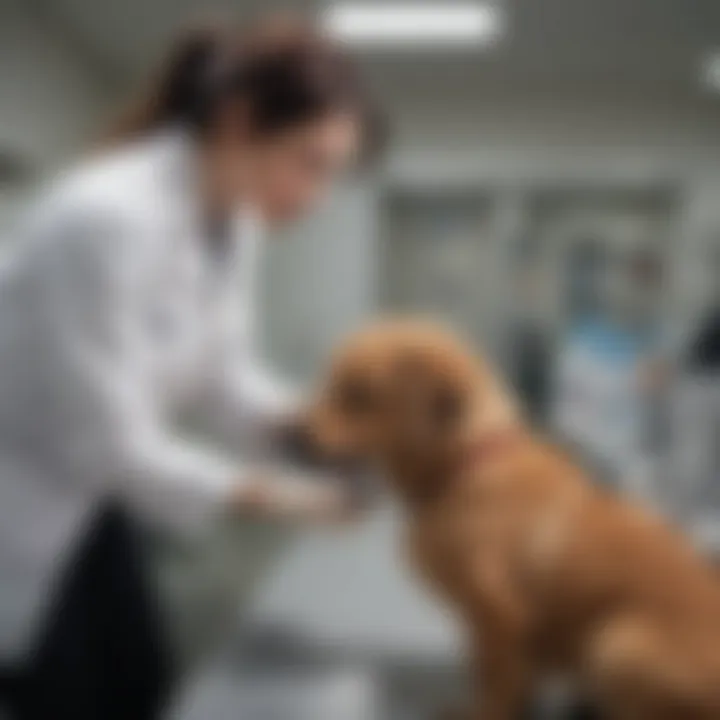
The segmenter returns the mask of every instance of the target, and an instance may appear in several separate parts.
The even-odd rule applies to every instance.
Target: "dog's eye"
[[[373,409],[375,400],[373,391],[367,384],[356,379],[352,379],[341,384],[337,392],[337,400],[342,412],[349,416],[355,417],[368,414]]]
[[[432,399],[430,411],[435,425],[444,428],[449,427],[457,423],[461,418],[464,411],[464,404],[463,399],[460,393],[450,388],[444,388],[437,391]]]

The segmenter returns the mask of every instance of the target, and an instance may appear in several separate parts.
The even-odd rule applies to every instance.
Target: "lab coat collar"
[[[203,219],[202,198],[199,185],[198,150],[196,142],[187,128],[180,126],[169,126],[156,132],[149,140],[151,151],[157,153],[157,163],[172,186],[177,200],[177,210],[193,230],[193,235],[199,239],[206,235],[205,223]],[[252,267],[249,257],[257,246],[261,243],[266,231],[266,222],[259,209],[249,202],[239,203],[230,220],[231,225],[232,245],[229,262],[232,267]]]

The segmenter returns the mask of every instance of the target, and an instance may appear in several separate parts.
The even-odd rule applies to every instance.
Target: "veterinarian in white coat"
[[[346,500],[337,490],[297,492],[270,471],[244,464],[233,455],[240,437],[285,413],[293,401],[254,361],[253,288],[264,223],[295,220],[312,207],[340,172],[357,160],[370,138],[368,102],[351,61],[327,40],[304,28],[275,23],[244,36],[206,31],[191,33],[177,48],[160,83],[123,122],[108,147],[59,180],[31,209],[0,269],[0,689],[18,718],[71,717],[75,720],[157,717],[172,679],[151,581],[146,577],[145,548],[134,532],[137,519],[182,532],[197,532],[220,515],[249,512],[320,519],[342,513]],[[189,439],[176,430],[175,421],[188,410],[212,420],[225,450]]]

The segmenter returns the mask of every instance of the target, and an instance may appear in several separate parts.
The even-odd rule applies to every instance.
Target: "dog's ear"
[[[472,410],[471,396],[457,378],[449,377],[443,378],[432,372],[423,373],[419,370],[413,373],[407,372],[394,383],[392,429],[389,438],[392,470],[401,493],[410,501],[425,501],[436,496],[441,491],[447,478],[449,466],[457,455],[458,442],[461,442],[465,426]]]
[[[399,364],[393,385],[391,404],[394,418],[393,427],[394,442],[397,448],[426,462],[429,456],[463,424],[470,410],[469,394],[457,376],[440,374],[432,365],[411,359]]]
[[[461,422],[467,411],[468,401],[466,394],[457,385],[450,383],[443,383],[432,389],[428,403],[428,411],[431,423],[440,431],[444,431],[454,428]]]

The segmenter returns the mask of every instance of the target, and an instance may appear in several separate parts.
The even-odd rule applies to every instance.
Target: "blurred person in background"
[[[198,29],[179,42],[160,78],[124,118],[101,151],[59,180],[35,205],[0,273],[0,624],[1,690],[14,718],[137,719],[158,717],[173,682],[172,664],[145,546],[137,532],[140,522],[193,534],[221,516],[246,514],[327,522],[345,514],[350,500],[338,486],[294,485],[278,471],[239,463],[233,453],[247,430],[269,427],[293,407],[293,394],[256,364],[254,354],[254,282],[264,226],[294,221],[309,213],[345,170],[367,158],[377,139],[374,109],[353,63],[340,48],[304,24],[275,20],[247,33]],[[228,449],[205,445],[177,431],[175,422],[188,408],[203,409]]]
[[[509,328],[506,356],[510,377],[528,415],[531,420],[541,426],[546,425],[552,378],[552,331],[546,317],[544,298],[544,276],[538,260],[534,258],[523,258],[521,267],[516,270],[514,293],[516,306]]]
[[[717,278],[720,267],[720,247],[712,253],[707,264],[711,281],[711,291],[705,309],[693,328],[681,358],[678,376],[675,386],[672,419],[672,476],[682,478],[682,483],[670,489],[678,510],[695,525],[701,541],[706,542],[715,553],[720,547],[720,528],[714,517],[720,505],[720,382],[720,283]]]
[[[571,326],[559,355],[553,423],[560,436],[576,447],[602,479],[649,498],[652,469],[651,457],[656,431],[653,423],[658,372],[658,331],[654,309],[658,300],[661,278],[658,259],[652,251],[640,248],[614,253],[600,240],[591,239],[578,245],[570,260],[569,274],[570,288]]]

